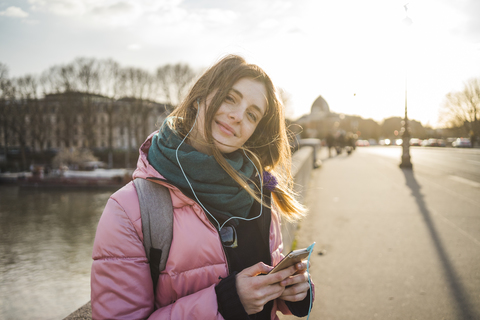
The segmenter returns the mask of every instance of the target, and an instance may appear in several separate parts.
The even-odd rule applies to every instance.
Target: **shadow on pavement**
[[[410,189],[415,199],[429,231],[435,246],[438,255],[443,265],[451,292],[460,310],[459,319],[479,319],[473,310],[467,294],[461,283],[449,258],[446,253],[441,240],[432,220],[431,215],[424,200],[424,197],[421,192],[421,187],[416,180],[412,169],[402,169],[404,175],[406,180],[406,184]]]

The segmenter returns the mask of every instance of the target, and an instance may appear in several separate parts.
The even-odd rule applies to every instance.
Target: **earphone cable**
[[[249,221],[259,218],[263,212],[263,182],[258,169],[250,158],[249,158],[244,149],[243,151],[246,157],[253,165],[259,177],[261,190],[261,207],[259,215],[255,217],[251,218],[235,217],[231,217],[228,219],[221,225],[218,221],[205,207],[199,199],[194,191],[193,187],[188,179],[180,162],[178,156],[178,151],[181,146],[187,138],[195,126],[200,110],[199,99],[197,99],[197,112],[194,123],[191,128],[187,134],[183,139],[176,149],[176,159],[183,174],[191,190],[197,201],[200,205],[210,216],[216,222],[218,227],[219,232],[227,222],[233,219],[238,219],[242,220]]]
[[[307,317],[307,320],[309,320],[309,317],[311,312],[313,301],[313,288],[310,273],[309,269],[310,263],[311,254],[312,254],[314,246],[315,246],[316,242],[312,242],[314,243],[308,247],[307,250],[309,253],[307,261],[307,267],[308,281],[310,289],[310,300],[309,309]]]

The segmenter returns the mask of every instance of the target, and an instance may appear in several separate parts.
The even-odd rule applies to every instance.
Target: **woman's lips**
[[[231,127],[224,123],[219,121],[216,121],[216,122],[219,126],[220,130],[226,133],[231,135],[236,136],[236,134],[234,130]]]

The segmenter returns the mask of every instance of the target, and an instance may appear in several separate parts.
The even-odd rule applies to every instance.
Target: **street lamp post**
[[[403,132],[402,137],[402,151],[403,149],[402,156],[400,166],[402,168],[412,168],[413,166],[410,159],[410,154],[409,150],[410,142],[409,144],[410,138],[410,134],[409,132],[410,130],[408,126],[407,104],[407,90],[405,90],[405,110],[404,125],[402,129]]]
[[[411,169],[413,166],[411,162],[409,149],[410,145],[410,136],[408,123],[407,104],[407,73],[405,76],[405,111],[404,122],[402,130],[403,131],[402,138],[402,156],[400,166],[402,168],[406,168]],[[406,4],[404,7],[405,8],[406,16],[403,22],[407,27],[411,25],[412,21],[408,16],[407,11],[408,9]]]

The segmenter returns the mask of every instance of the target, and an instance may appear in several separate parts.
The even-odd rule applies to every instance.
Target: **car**
[[[431,138],[429,139],[423,140],[421,144],[422,146],[433,147],[445,146],[445,143],[440,139]]]
[[[452,143],[456,141],[455,140],[458,138],[454,138],[450,137],[448,138],[447,139],[447,146],[452,147]]]
[[[471,146],[471,144],[470,139],[466,138],[457,138],[452,144],[453,147],[462,148],[470,148]]]
[[[355,144],[358,147],[363,147],[370,146],[370,144],[368,140],[357,140]]]
[[[422,140],[417,138],[411,138],[409,142],[410,144],[410,146],[421,146]]]
[[[387,146],[391,145],[391,140],[389,139],[381,139],[383,140],[379,140],[379,144],[383,146]]]

